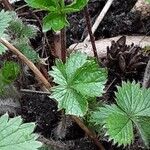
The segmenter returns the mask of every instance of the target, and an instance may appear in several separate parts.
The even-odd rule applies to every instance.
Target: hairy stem
[[[61,58],[64,63],[66,62],[66,56],[67,58],[66,49],[66,30],[64,27],[61,31],[60,35],[61,39]]]

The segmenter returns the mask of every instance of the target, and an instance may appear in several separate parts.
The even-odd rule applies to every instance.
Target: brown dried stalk
[[[51,85],[50,84],[47,80],[43,75],[31,61],[27,58],[16,48],[10,43],[6,40],[1,38],[0,40],[0,44],[1,43],[5,46],[11,51],[15,54],[31,69],[38,78],[37,79],[41,82],[42,82],[44,86],[48,89],[50,89]],[[80,119],[81,118],[74,117],[76,116],[71,116],[75,121],[85,132],[88,136],[92,139],[99,149],[100,150],[104,150],[104,148],[100,142],[98,140],[94,133],[88,129]]]
[[[92,31],[91,27],[92,29],[91,21],[89,13],[87,6],[86,6],[84,10],[84,13],[86,21],[87,27],[89,34],[92,46],[93,50],[94,56],[97,60],[98,62],[98,58],[97,49],[96,48],[94,35],[93,35]]]
[[[6,10],[12,11],[13,9],[13,8],[9,1],[7,0],[2,0],[2,4],[3,3]]]

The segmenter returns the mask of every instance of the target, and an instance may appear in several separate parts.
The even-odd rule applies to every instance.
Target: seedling
[[[30,6],[34,8],[35,8],[48,11],[48,15],[45,16],[43,20],[43,31],[46,32],[52,29],[55,31],[58,31],[69,25],[69,22],[67,20],[67,14],[75,12],[77,12],[83,9],[83,8],[88,2],[88,0],[75,0],[69,5],[65,5],[64,0],[51,0],[47,1],[39,0],[25,0],[26,3]]]
[[[150,145],[150,127],[149,129],[150,123],[150,100],[149,102],[150,96],[150,89],[147,89],[141,88],[139,83],[131,82],[133,83],[127,82],[123,82],[121,87],[117,87],[118,91],[118,92],[115,93],[116,99],[115,99],[117,104],[107,105],[103,107],[101,107],[91,115],[91,121],[95,123],[97,125],[104,125],[104,128],[106,128],[106,135],[108,135],[110,140],[113,140],[115,144],[118,143],[118,145],[122,145],[127,146],[125,145],[131,144],[134,138],[134,128],[136,128],[141,136],[146,146],[149,147]]]

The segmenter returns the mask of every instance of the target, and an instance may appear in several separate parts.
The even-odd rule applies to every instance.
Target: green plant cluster
[[[39,62],[39,56],[37,52],[30,46],[30,39],[34,39],[37,35],[37,32],[38,30],[36,26],[25,23],[23,23],[21,19],[17,17],[18,16],[14,13],[13,17],[12,15],[12,20],[11,20],[7,29],[7,32],[11,41],[11,43],[15,45],[15,47],[19,49],[27,58],[33,62]]]
[[[83,8],[88,2],[88,0],[75,0],[69,5],[65,5],[65,4],[64,0],[49,0],[45,1],[41,0],[25,0],[28,5],[34,8],[40,9],[48,11],[48,15],[43,19],[43,31],[46,32],[51,29],[54,29],[52,30],[56,31],[60,30],[69,25],[69,22],[67,20],[67,14],[75,12],[77,12],[83,9]]]

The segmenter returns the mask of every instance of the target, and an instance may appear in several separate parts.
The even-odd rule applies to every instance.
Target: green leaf
[[[23,125],[21,117],[17,117],[9,119],[7,114],[6,114],[0,117],[0,149],[3,150],[11,150],[9,149],[18,150],[37,150],[40,146],[41,148],[42,144],[35,140],[39,137],[37,135],[32,133],[34,131],[35,125],[34,123],[24,123]]]
[[[77,12],[83,9],[87,4],[89,0],[74,0],[72,3],[72,4],[66,6],[64,10],[65,13],[68,13]]]
[[[22,41],[18,40],[18,42],[17,40],[15,44],[14,42],[15,47],[19,49],[28,59],[35,63],[39,61],[39,56],[37,52],[27,43],[26,39],[22,39]]]
[[[99,69],[99,67],[95,60],[88,60],[83,66],[77,70],[73,78],[72,84],[73,83],[72,87],[77,90],[77,91],[83,95],[87,95],[88,96],[90,92],[90,97],[101,96],[103,91],[104,86],[106,79],[107,73],[106,69],[103,68]]]
[[[72,78],[77,70],[78,69],[82,67],[87,61],[87,55],[83,54],[85,53],[76,52],[78,53],[74,53],[70,54],[70,56],[71,57],[67,58],[66,65],[66,73],[68,78],[71,79],[72,79]]]
[[[137,128],[138,129],[141,136],[144,142],[144,143],[148,149],[150,146],[150,127],[149,129],[150,125],[150,117],[146,117],[142,116],[144,117],[137,117],[139,118],[135,119],[135,123]]]
[[[34,8],[43,9],[43,10],[56,11],[56,9],[58,6],[58,4],[56,0],[43,0],[45,1],[41,0],[25,0],[26,3],[30,6]]]
[[[118,106],[113,104],[114,105],[108,106],[110,105],[105,105],[105,107],[100,107],[99,110],[92,113],[91,116],[90,122],[95,122],[96,125],[105,125],[103,126],[107,129],[106,134],[107,135],[109,135],[109,140],[113,140],[115,142],[113,143],[118,143],[118,145],[122,145],[122,144],[126,146],[127,144],[131,144],[131,143],[133,139],[133,127],[132,122],[125,112],[122,111]],[[99,132],[101,132],[100,130]]]
[[[51,98],[53,98],[57,100],[58,102],[58,108],[61,109],[65,109],[65,113],[67,114],[79,116],[84,116],[87,110],[88,104],[86,99],[82,95],[78,93],[74,90],[69,88],[65,88],[61,86],[57,86],[52,89],[53,94],[52,92]]]
[[[11,20],[12,19],[10,13],[8,12],[4,12],[4,11],[3,9],[0,13],[0,37],[2,37],[6,28],[9,26],[9,23]]]
[[[106,120],[109,116],[110,115],[113,113],[117,112],[116,111],[123,115],[125,113],[120,109],[119,109],[117,105],[113,104],[111,105],[104,105],[104,107],[99,107],[98,110],[91,113],[90,122],[94,122],[95,124],[99,124],[104,125],[106,122]]]
[[[17,63],[10,61],[6,61],[0,71],[0,72],[2,76],[2,81],[7,84],[9,84],[15,80],[19,74],[20,72],[20,67]]]
[[[38,28],[36,26],[23,23],[22,20],[17,17],[17,15],[14,15],[14,17],[12,21],[10,23],[8,29],[8,31],[10,34],[11,37],[13,34],[13,38],[17,38],[18,40],[24,38],[24,39],[28,39],[35,38],[35,37],[37,34]]]
[[[125,114],[121,114],[120,112],[115,111],[115,113],[110,114],[106,120],[106,122],[105,126],[107,129],[107,134],[109,135],[109,139],[113,139],[114,143],[118,143],[118,145],[122,145],[123,144],[125,146],[129,144],[131,144],[131,143],[133,139],[133,127],[132,122],[129,117]]]
[[[122,85],[122,87],[118,87],[118,92],[114,95],[116,95],[116,101],[119,107],[120,106],[128,115],[133,116],[150,116],[150,100],[149,102],[150,96],[150,89],[148,89],[140,88],[140,84],[139,83],[131,82],[133,83],[127,82],[128,83],[123,82]]]
[[[67,83],[67,79],[65,66],[61,60],[56,60],[56,66],[53,66],[52,69],[54,70],[49,72],[49,74],[55,79],[53,81],[57,84],[64,85],[64,87]]]
[[[4,52],[5,54],[5,52],[7,48],[1,44],[0,45],[0,54],[1,56]]]
[[[68,21],[66,20],[66,16],[65,14],[53,13],[49,13],[45,18],[44,16],[43,25],[43,32],[46,32],[50,30],[51,29],[55,30],[53,31],[58,31],[64,28],[64,27],[69,25]]]
[[[149,146],[150,134],[149,126],[150,126],[150,97],[150,89],[145,89],[140,87],[140,84],[133,82],[132,83],[128,82],[123,82],[121,87],[117,87],[117,92],[115,93],[116,97],[116,101],[118,105],[110,105],[112,106],[106,105],[105,107],[99,108],[99,110],[92,113],[91,116],[91,122],[95,122],[96,125],[100,124],[98,125],[104,124],[107,130],[107,134],[109,135],[110,139],[113,139],[115,144],[116,142],[117,144],[126,146],[126,145],[131,143],[133,139],[133,127],[135,127],[131,124],[135,124],[144,142],[147,147]]]
[[[53,98],[57,100],[59,109],[65,109],[67,114],[79,116],[81,116],[85,115],[88,109],[88,99],[89,97],[100,96],[103,91],[104,86],[104,82],[105,84],[107,78],[107,74],[105,69],[99,68],[98,64],[92,59],[88,59],[86,54],[85,54],[79,52],[75,53],[72,53],[68,59],[67,58],[66,64],[63,64],[62,61],[56,61],[56,66],[52,67],[53,71],[48,72],[54,78],[54,82],[59,85],[53,88],[52,89],[52,93],[51,98]]]

